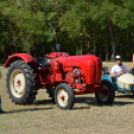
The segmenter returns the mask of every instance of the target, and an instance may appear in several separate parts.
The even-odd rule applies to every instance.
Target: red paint
[[[56,60],[52,65],[52,71],[57,72],[57,73],[62,71],[63,66],[61,62],[58,60]]]
[[[61,96],[60,99],[62,99],[64,101],[65,96]]]
[[[34,58],[28,54],[22,53],[15,54],[10,57],[6,62],[4,67],[9,67],[11,63],[15,61],[16,60],[20,59],[23,60],[25,63],[32,62],[38,75],[39,82],[38,83],[39,87],[42,88],[56,87],[58,84],[62,83],[66,83],[70,85],[72,89],[78,89],[81,91],[74,91],[76,95],[81,94],[89,93],[102,92],[101,85],[102,65],[101,60],[98,58],[92,55],[74,56],[70,56],[66,53],[60,52],[54,52],[47,56],[50,58],[51,58],[51,67],[49,68],[38,68],[36,62]],[[80,70],[80,74],[78,75],[75,74],[75,69],[79,69]]]
[[[30,55],[26,53],[18,53],[14,54],[8,58],[4,66],[5,68],[10,66],[10,64],[16,60],[20,59],[24,61],[26,63],[30,62],[34,62],[35,63],[36,62],[34,58]]]
[[[21,85],[21,81],[17,80],[19,81],[17,83],[20,88]]]
[[[76,95],[80,95],[85,94],[97,93],[101,93],[103,91],[100,89],[95,89],[94,87],[94,90],[90,90],[84,91],[86,90],[74,91],[75,96]]]
[[[64,52],[53,52],[51,53],[46,57],[52,58],[55,57],[68,57],[70,55],[68,53]]]

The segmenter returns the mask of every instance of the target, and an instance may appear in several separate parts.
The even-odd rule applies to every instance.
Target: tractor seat
[[[51,60],[52,59],[43,57],[39,57],[35,59],[38,66],[38,67],[45,68],[50,68],[51,66]]]

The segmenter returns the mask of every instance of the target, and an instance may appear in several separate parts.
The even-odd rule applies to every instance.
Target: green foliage
[[[3,49],[5,44],[15,44],[15,52],[24,52],[31,53],[34,57],[41,56],[45,56],[45,54],[55,50],[55,44],[58,43],[62,44],[62,51],[68,51],[71,55],[80,54],[95,54],[103,60],[105,60],[106,55],[110,59],[111,55],[115,54],[119,54],[123,55],[125,60],[130,60],[134,49],[134,34],[133,30],[134,26],[134,18],[133,20],[134,12],[134,1],[118,0],[98,0],[73,0],[69,1],[63,0],[17,0],[1,0],[0,5],[0,43],[1,43],[0,48],[1,53],[4,53]]]

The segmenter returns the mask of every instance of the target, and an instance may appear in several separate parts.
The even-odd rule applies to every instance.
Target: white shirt
[[[117,74],[121,71],[126,72],[128,71],[126,67],[123,65],[122,66],[114,65],[112,68],[111,73]],[[117,77],[118,76],[114,77],[117,78]]]

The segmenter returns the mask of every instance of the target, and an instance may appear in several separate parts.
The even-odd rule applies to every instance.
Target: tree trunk
[[[106,36],[106,44],[105,48],[106,52],[105,50],[106,54],[106,59],[104,60],[108,61],[108,52],[109,54],[108,45],[109,47],[108,43],[109,45],[108,38],[108,33]]]
[[[27,53],[30,54],[30,46],[29,45],[31,44],[28,43],[26,44],[27,48],[26,46],[27,50]]]
[[[88,54],[90,54],[90,40],[88,38]]]
[[[106,51],[106,61],[108,61],[108,53]]]
[[[26,50],[29,55],[30,53],[30,49],[29,45],[31,44],[27,43],[26,44]]]
[[[25,33],[25,37],[26,41],[25,39],[26,50],[29,55],[30,53],[30,45],[29,40],[31,37],[32,36],[28,35]]]
[[[56,30],[50,21],[49,23],[48,23],[51,28],[52,28],[55,40],[56,45],[58,43],[58,39]]]
[[[102,42],[100,45],[100,59],[102,59],[102,51],[101,53]]]
[[[81,43],[81,55],[82,55],[83,43]]]
[[[91,36],[91,42],[93,46],[93,55],[95,55],[95,44],[93,38],[92,33],[90,34]]]
[[[112,51],[111,60],[114,61],[115,55],[115,36],[114,35],[112,26],[110,26],[109,29],[110,34],[112,42]]]
[[[76,47],[76,56],[77,54],[77,43],[75,47]]]
[[[45,47],[43,43],[43,55],[45,58]]]
[[[83,40],[83,35],[81,38],[81,56],[83,53],[83,43],[84,45]]]

